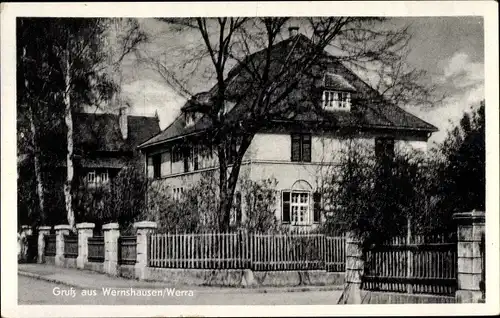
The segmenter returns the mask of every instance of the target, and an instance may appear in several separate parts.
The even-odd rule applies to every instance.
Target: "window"
[[[308,192],[283,192],[282,199],[282,223],[290,223],[296,225],[305,225],[310,223],[309,220],[310,209],[309,194]]]
[[[176,162],[181,161],[182,157],[182,148],[179,146],[177,145],[172,147],[172,162]]]
[[[192,112],[186,112],[185,115],[185,125],[186,127],[190,127],[194,125],[195,123],[196,117],[196,113]]]
[[[103,184],[108,183],[109,179],[108,172],[107,170],[100,172],[99,176],[100,180],[100,184],[101,183]]]
[[[152,156],[153,166],[153,176],[155,179],[161,177],[161,154],[156,154]]]
[[[382,159],[390,159],[394,158],[394,139],[390,138],[377,138],[375,141],[375,154],[377,158]]]
[[[172,195],[174,200],[178,201],[182,199],[182,196],[184,192],[184,189],[181,187],[177,187],[179,188],[173,188],[172,191]]]
[[[87,173],[87,183],[95,183],[96,181],[96,173],[95,171],[91,171]]]
[[[329,110],[349,110],[351,106],[351,93],[347,92],[336,91],[328,90],[323,91],[322,102],[323,108]]]
[[[291,161],[296,162],[311,162],[311,134],[294,134],[290,137],[292,138],[291,157]]]
[[[321,193],[317,192],[316,191],[313,195],[313,200],[314,204],[313,211],[313,221],[314,223],[318,223],[320,222],[322,206],[321,205]]]
[[[105,184],[109,182],[109,178],[108,171],[107,169],[105,170],[98,171],[94,170],[87,172],[87,174],[85,180],[87,184],[88,185],[94,187],[98,185]]]
[[[184,147],[182,152],[183,152],[184,171],[185,172],[189,172],[189,168],[190,154],[190,149],[186,147]]]
[[[193,146],[192,151],[192,158],[193,170],[197,170],[199,169],[198,160],[198,146]]]

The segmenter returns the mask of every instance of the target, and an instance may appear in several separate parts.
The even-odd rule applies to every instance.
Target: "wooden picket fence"
[[[78,256],[78,235],[71,234],[69,235],[64,235],[64,257],[67,258],[77,258]]]
[[[118,240],[118,263],[121,265],[133,265],[136,263],[137,255],[137,236],[120,236]]]
[[[414,238],[398,237],[394,238],[389,242],[376,246],[365,253],[365,269],[363,277],[363,288],[369,290],[414,293],[453,295],[457,287],[457,243],[441,237],[427,237],[419,236]]]
[[[87,241],[88,249],[88,261],[91,262],[104,262],[105,256],[105,250],[104,237],[102,236],[97,236],[93,237],[88,237],[88,243]]]
[[[327,237],[321,234],[300,233],[288,234],[254,234],[240,231],[233,233],[171,234],[154,234],[149,237],[149,266],[153,267],[168,268],[228,269],[239,269],[250,268],[254,270],[313,270],[344,271],[345,267],[345,237]]]
[[[51,235],[47,235],[44,237],[45,241],[45,247],[44,254],[47,256],[55,256],[56,254],[56,235],[54,234],[49,234]]]

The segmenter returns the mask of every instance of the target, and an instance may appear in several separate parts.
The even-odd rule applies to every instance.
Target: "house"
[[[73,206],[78,218],[86,211],[77,205],[83,194],[94,192],[100,189],[105,189],[121,170],[127,166],[135,166],[140,173],[144,173],[142,154],[137,150],[137,146],[160,132],[158,116],[135,116],[122,113],[118,114],[104,113],[73,113],[74,154],[73,159],[74,172],[73,195]],[[66,161],[66,139],[65,128],[48,132],[52,135],[45,136],[43,142],[42,175],[45,191],[46,223],[51,225],[66,223],[65,202],[63,192],[63,186],[67,176]],[[33,177],[32,166],[32,161],[21,154],[17,157],[24,159],[19,164],[18,172],[21,180],[28,180]],[[30,210],[30,206],[18,208]]]
[[[313,227],[324,218],[320,213],[321,197],[318,192],[318,179],[327,166],[335,163],[336,155],[345,140],[358,140],[378,153],[394,153],[394,147],[413,148],[425,151],[429,137],[437,128],[391,103],[384,101],[378,93],[335,58],[325,51],[311,67],[306,83],[299,83],[292,95],[297,96],[307,96],[309,100],[292,109],[293,115],[286,113],[278,118],[272,118],[257,132],[244,156],[240,173],[255,181],[274,176],[278,182],[278,195],[275,212],[279,222],[292,226]],[[182,109],[182,113],[163,131],[139,146],[146,157],[146,173],[153,183],[167,184],[175,199],[194,183],[201,178],[202,172],[218,170],[217,155],[205,138],[211,127],[211,121],[188,101]],[[225,118],[245,119],[248,103],[240,89],[251,80],[238,64],[229,73],[227,80],[227,96],[239,96],[234,99],[228,98]],[[305,35],[297,34],[276,44],[273,48],[271,56],[284,59],[292,47],[306,49],[312,44]],[[216,93],[216,86],[211,91],[197,95],[198,100],[207,100]],[[263,57],[263,50],[246,57],[257,64]],[[241,206],[241,220],[236,217],[237,222],[246,220],[245,207]],[[241,204],[241,194],[237,185],[236,204]]]
[[[87,187],[98,187],[107,183],[116,176],[121,169],[126,166],[133,166],[144,172],[143,161],[140,152],[136,149],[138,145],[160,132],[158,117],[136,116],[123,114],[95,113],[76,113],[74,117],[74,142],[75,166],[78,170],[77,175]]]

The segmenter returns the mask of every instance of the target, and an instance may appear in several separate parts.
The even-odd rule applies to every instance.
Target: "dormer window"
[[[323,108],[327,110],[340,110],[349,111],[351,107],[351,94],[352,93],[348,92],[329,90],[323,90],[322,102]]]
[[[338,74],[330,73],[326,73],[324,77],[324,82],[322,98],[322,105],[325,110],[336,110],[349,111],[351,108],[351,93],[357,91],[345,78]]]
[[[196,118],[196,114],[193,112],[185,112],[185,126],[188,127],[194,126]]]

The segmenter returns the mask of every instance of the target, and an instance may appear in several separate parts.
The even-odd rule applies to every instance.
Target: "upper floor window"
[[[185,115],[185,125],[186,127],[190,127],[194,125],[196,120],[196,113],[194,112],[185,112],[184,117]]]
[[[348,111],[351,107],[351,92],[347,92],[330,90],[324,90],[322,98],[322,105],[324,109],[329,110],[344,110]]]
[[[161,177],[161,154],[156,154],[152,156],[153,172],[153,176],[155,179]]]
[[[291,150],[291,161],[296,162],[311,162],[311,134],[292,134],[291,137],[292,141]]]
[[[109,182],[109,178],[108,169],[99,171],[94,170],[88,171],[86,176],[85,179],[88,186],[94,187],[98,185],[103,185],[108,183]]]
[[[181,161],[183,157],[182,148],[179,146],[173,146],[172,149],[172,162],[176,162]]]

